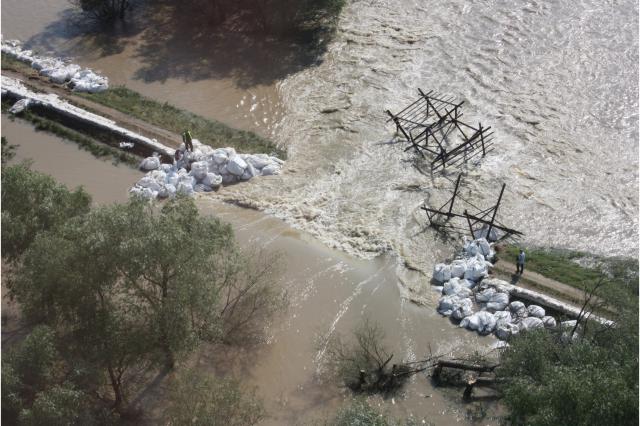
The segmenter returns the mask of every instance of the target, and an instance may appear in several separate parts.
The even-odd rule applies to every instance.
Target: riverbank
[[[167,146],[178,146],[181,140],[180,135],[185,129],[191,129],[191,134],[205,144],[217,148],[231,146],[239,152],[274,154],[282,159],[286,159],[286,150],[280,148],[270,140],[249,131],[234,129],[224,124],[175,107],[167,103],[161,103],[145,97],[134,91],[124,87],[112,88],[99,93],[89,94],[71,92],[63,87],[39,76],[36,71],[6,54],[2,54],[2,66],[3,74],[20,80],[29,88],[55,94],[73,104],[89,111],[115,120],[118,124],[156,139]],[[113,145],[114,141],[102,137],[103,142]]]

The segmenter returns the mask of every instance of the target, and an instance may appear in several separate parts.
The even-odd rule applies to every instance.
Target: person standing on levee
[[[516,259],[516,268],[517,266],[516,274],[518,274],[522,275],[522,274],[524,270],[525,258],[525,254],[524,250],[520,249],[520,251]]]
[[[182,134],[182,138],[185,145],[185,149],[188,151],[194,152],[193,151],[192,137],[189,130],[185,130]]]

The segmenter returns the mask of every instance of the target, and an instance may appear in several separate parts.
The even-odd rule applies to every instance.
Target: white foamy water
[[[404,146],[385,144],[393,137],[384,109],[398,111],[417,97],[417,88],[437,90],[464,100],[465,121],[494,126],[496,147],[477,167],[470,168],[464,180],[462,196],[485,208],[495,202],[502,182],[508,183],[499,216],[502,222],[524,231],[526,243],[593,251],[604,255],[637,255],[638,244],[638,14],[636,2],[564,1],[533,1],[449,2],[376,0],[351,2],[343,13],[338,32],[322,64],[289,77],[278,86],[287,109],[280,126],[279,140],[289,148],[288,173],[280,177],[233,189],[221,195],[260,207],[315,235],[328,244],[367,258],[393,249],[410,265],[427,271],[443,253],[435,253],[437,234],[424,228],[424,216],[418,208],[426,197],[439,206],[446,200],[457,170],[436,179],[421,173],[411,165],[412,154],[403,152]]]

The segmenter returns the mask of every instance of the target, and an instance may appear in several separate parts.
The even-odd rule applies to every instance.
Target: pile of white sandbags
[[[2,52],[20,61],[28,64],[42,75],[47,77],[54,83],[61,84],[68,82],[73,91],[94,93],[103,91],[108,89],[108,78],[97,74],[89,69],[83,69],[78,65],[59,58],[36,55],[32,50],[23,49],[19,41],[15,40],[3,41],[1,47]]]
[[[278,158],[264,154],[237,154],[233,148],[224,148],[214,149],[193,139],[193,151],[186,151],[183,144],[179,149],[181,158],[174,165],[161,164],[159,156],[146,157],[140,164],[140,169],[149,172],[129,191],[133,194],[149,199],[173,197],[177,194],[191,195],[195,192],[208,192],[216,190],[223,184],[230,184],[243,181],[247,181],[257,176],[266,176],[280,174],[284,162]]]
[[[508,340],[511,336],[523,331],[541,328],[555,328],[557,324],[555,318],[546,315],[545,309],[537,305],[526,305],[519,301],[510,301],[509,291],[505,289],[506,282],[498,279],[487,279],[488,270],[493,264],[485,259],[494,259],[495,255],[492,245],[484,238],[469,241],[465,238],[461,257],[448,264],[441,263],[434,266],[433,280],[442,286],[442,296],[439,301],[437,309],[439,313],[460,322],[459,326],[485,335],[493,333],[501,340]]]

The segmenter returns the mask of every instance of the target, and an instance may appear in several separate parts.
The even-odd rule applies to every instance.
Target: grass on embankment
[[[122,86],[112,88],[100,93],[91,94],[83,93],[75,93],[73,94],[114,109],[164,129],[180,134],[186,129],[190,130],[193,137],[215,148],[232,146],[239,152],[272,154],[282,159],[286,159],[286,150],[280,149],[271,141],[252,132],[235,129],[217,121],[208,119],[165,103],[161,103],[145,97],[138,93]],[[2,68],[26,75],[32,75],[36,73],[30,66],[2,53]]]
[[[586,253],[567,250],[544,248],[525,248],[526,259],[525,269],[539,273],[546,277],[582,290],[588,285],[595,283],[604,273],[612,284],[623,286],[635,283],[637,288],[638,281],[638,259],[597,257]],[[520,247],[510,246],[505,246],[500,249],[499,257],[511,263],[516,263],[516,258]],[[582,266],[576,262],[580,259],[588,259],[591,266]]]
[[[69,128],[57,122],[41,116],[26,109],[17,116],[27,121],[34,125],[36,131],[45,131],[56,135],[62,138],[76,143],[80,148],[89,152],[97,158],[105,159],[111,157],[115,165],[121,162],[136,168],[140,161],[138,157],[107,145],[97,141],[89,137],[84,134]],[[11,106],[11,102],[2,100],[2,112],[6,113]]]
[[[1,68],[4,70],[8,70],[21,73],[26,75],[37,74],[37,72],[29,65],[16,59],[11,56],[1,52],[1,60],[2,64]]]
[[[186,129],[190,130],[193,137],[215,148],[231,146],[240,152],[274,154],[282,159],[286,159],[286,151],[279,148],[271,141],[252,132],[234,129],[222,123],[208,119],[184,110],[179,109],[167,103],[161,103],[145,97],[125,87],[120,86],[109,89],[103,92],[92,94],[81,94],[81,96],[170,131],[180,134]]]

